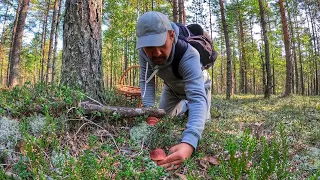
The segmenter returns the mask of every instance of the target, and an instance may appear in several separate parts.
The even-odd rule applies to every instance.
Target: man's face
[[[173,42],[174,38],[174,31],[172,30],[173,31],[169,31],[167,37],[165,44],[162,46],[144,47],[143,49],[147,56],[153,63],[157,65],[161,65],[165,63],[165,62],[168,58],[171,52]]]

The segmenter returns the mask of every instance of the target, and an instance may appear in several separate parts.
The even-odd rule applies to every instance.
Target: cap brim
[[[166,32],[162,32],[164,33],[150,35],[139,37],[137,41],[136,48],[137,49],[145,47],[148,47],[161,46],[165,44],[167,37],[167,30]]]

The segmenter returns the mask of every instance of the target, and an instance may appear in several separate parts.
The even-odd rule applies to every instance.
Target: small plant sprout
[[[157,162],[166,158],[166,154],[164,150],[160,148],[157,148],[150,152],[150,159],[153,160],[157,165]]]
[[[159,119],[155,117],[151,116],[149,116],[146,121],[148,125],[153,126],[155,126],[159,121]]]

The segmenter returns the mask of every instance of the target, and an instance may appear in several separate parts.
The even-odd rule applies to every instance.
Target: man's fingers
[[[181,163],[176,165],[170,166],[168,169],[167,167],[167,171],[175,170],[179,168],[181,165]]]
[[[159,165],[162,167],[164,167],[168,169],[172,168],[176,166],[180,167],[179,166],[181,165],[182,161],[180,160],[175,160],[177,161],[170,162],[163,164]]]
[[[177,151],[178,149],[178,147],[176,146],[174,146],[170,148],[168,154],[171,154]]]
[[[170,163],[178,160],[181,160],[180,155],[179,157],[178,153],[173,153],[171,154],[165,158],[165,159],[158,162],[158,166],[159,165]]]

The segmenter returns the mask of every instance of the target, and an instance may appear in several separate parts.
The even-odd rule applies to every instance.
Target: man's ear
[[[174,39],[175,34],[174,30],[171,30],[170,33],[170,37],[173,41]]]

